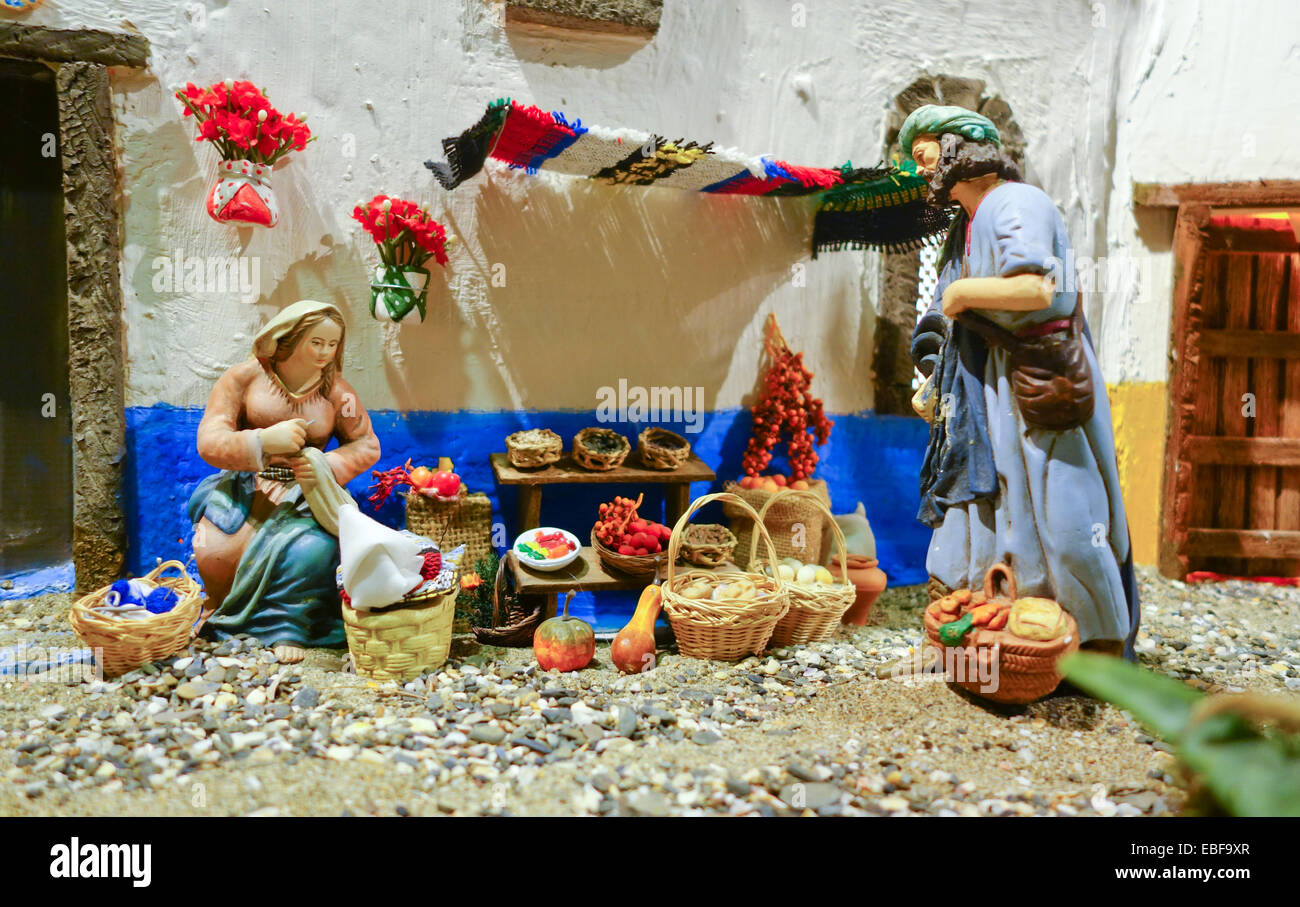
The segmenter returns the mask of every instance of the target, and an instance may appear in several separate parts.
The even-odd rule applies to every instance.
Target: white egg
[[[817,566],[805,564],[799,567],[796,574],[795,581],[800,585],[812,585],[816,580],[816,576]]]
[[[778,566],[778,573],[781,579],[786,582],[793,582],[796,576],[796,572],[794,568],[789,565],[783,563]]]

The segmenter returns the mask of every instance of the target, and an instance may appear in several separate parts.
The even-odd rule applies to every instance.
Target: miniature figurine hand
[[[316,475],[310,463],[305,456],[300,455],[290,458],[290,467],[293,471],[298,484],[304,493],[312,491],[317,485]]]
[[[964,288],[959,286],[961,280],[952,282],[943,292],[942,303],[944,315],[950,318],[954,317],[967,309]]]
[[[263,452],[269,455],[284,455],[296,453],[301,450],[306,439],[306,421],[300,418],[282,421],[262,430],[260,435]]]

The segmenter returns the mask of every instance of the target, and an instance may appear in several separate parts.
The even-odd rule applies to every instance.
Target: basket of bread
[[[1063,678],[1055,667],[1059,658],[1079,649],[1079,631],[1075,619],[1055,600],[1039,597],[1017,597],[1017,583],[1012,569],[1002,562],[991,567],[986,574],[982,591],[960,589],[931,603],[923,615],[928,643],[940,650],[950,680],[968,691],[992,701],[1014,704],[1028,703],[1052,693]]]
[[[689,569],[678,573],[675,565],[691,515],[708,503],[718,501],[734,504],[757,521],[759,515],[735,494],[715,493],[697,498],[676,523],[669,540],[666,578],[662,586],[663,610],[673,630],[681,654],[689,657],[733,661],[761,652],[766,648],[776,626],[790,608],[788,585],[780,576],[742,570]],[[777,563],[776,550],[766,529],[760,520],[756,525],[764,543],[768,563]]]

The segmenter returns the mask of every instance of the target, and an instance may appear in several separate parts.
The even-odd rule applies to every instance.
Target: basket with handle
[[[111,590],[110,584],[75,601],[69,613],[69,621],[77,635],[86,646],[94,651],[105,676],[116,676],[185,650],[190,642],[201,607],[200,587],[186,572],[183,564],[175,559],[160,564],[141,579],[172,589],[178,594],[178,600],[170,611],[138,618],[109,616],[98,610]],[[175,568],[181,575],[173,577],[161,577],[163,572]]]
[[[825,513],[826,521],[830,524],[840,557],[840,580],[829,585],[821,584],[811,587],[787,582],[791,608],[778,623],[771,638],[771,645],[800,644],[824,640],[830,636],[856,598],[856,587],[846,578],[847,546],[845,536],[829,510],[818,496],[808,491],[783,489],[769,497],[759,512],[759,524],[763,521],[769,507],[782,498],[803,497]],[[751,539],[749,555],[749,569],[761,570],[764,564],[757,557],[757,535]],[[771,570],[776,573],[777,563],[770,563]]]
[[[689,657],[733,661],[764,650],[778,622],[790,608],[787,586],[779,577],[737,570],[721,572],[693,569],[678,574],[675,564],[689,520],[696,511],[714,500],[732,504],[748,512],[755,521],[758,516],[739,496],[724,492],[705,495],[693,501],[676,523],[669,541],[666,578],[662,586],[663,609],[676,637],[680,653]],[[755,586],[758,595],[752,601],[702,600],[686,598],[681,591],[699,580],[717,583],[747,580]],[[763,537],[770,558],[776,561],[776,551],[765,527],[759,520],[756,524]]]
[[[958,590],[933,602],[926,608],[923,619],[928,642],[948,656],[951,649],[956,658],[946,657],[944,663],[953,665],[949,679],[967,691],[993,701],[1012,704],[1026,704],[1049,694],[1059,685],[1062,677],[1055,667],[1059,658],[1079,649],[1079,632],[1076,620],[1066,611],[1066,632],[1055,640],[1043,641],[1022,638],[1006,630],[974,629],[968,632],[959,646],[947,646],[940,637],[940,629],[944,624],[982,604],[995,601],[1016,602],[1018,590],[1014,573],[1008,565],[999,562],[988,569],[982,591]],[[998,595],[999,584],[1006,594]]]
[[[771,535],[779,555],[794,557],[805,563],[819,564],[822,560],[821,552],[823,523],[828,520],[822,514],[832,505],[828,488],[824,480],[816,479],[809,482],[811,498],[783,497],[778,505],[766,512],[765,526]],[[739,541],[735,553],[735,560],[739,566],[748,568],[747,558],[751,549],[752,523],[741,508],[726,504],[722,509]],[[753,510],[763,509],[778,492],[742,488],[738,483],[729,482],[724,485],[724,491],[740,498]],[[824,506],[819,508],[808,502],[815,498]],[[803,540],[803,547],[795,547],[795,540]],[[797,535],[794,530],[796,526],[802,526],[803,531]]]

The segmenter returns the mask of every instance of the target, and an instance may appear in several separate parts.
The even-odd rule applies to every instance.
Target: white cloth
[[[361,513],[355,504],[342,506],[338,512],[340,563],[343,584],[355,610],[365,610],[386,607],[398,601],[422,582],[421,570],[425,561],[419,551],[419,543],[409,535],[385,526]]]

